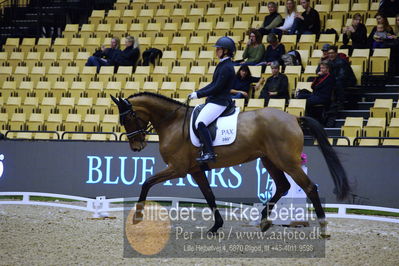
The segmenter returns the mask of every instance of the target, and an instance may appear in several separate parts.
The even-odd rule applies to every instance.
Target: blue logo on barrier
[[[2,154],[0,154],[0,178],[1,178],[4,171],[4,164],[3,166],[4,155]]]
[[[258,179],[257,186],[257,195],[260,201],[264,204],[270,200],[273,194],[273,189],[274,183],[270,175],[264,167],[262,167],[260,159],[257,159],[256,163],[257,181]]]

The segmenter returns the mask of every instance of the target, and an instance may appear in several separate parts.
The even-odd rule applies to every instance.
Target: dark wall
[[[158,151],[158,143],[151,143],[140,153],[133,153],[126,142],[100,142],[16,141],[8,140],[0,142],[0,191],[22,191],[55,193],[88,197],[93,197],[105,195],[109,198],[124,197],[138,197],[144,179],[166,167]],[[398,193],[399,187],[399,177],[398,173],[399,159],[399,148],[335,147],[337,152],[347,172],[352,189],[351,197],[346,203],[360,204],[391,207],[399,207]],[[208,173],[208,178],[212,188],[218,200],[230,199],[234,196],[237,200],[245,198],[258,203],[264,194],[269,199],[272,195],[273,183],[258,159],[249,163],[232,167],[213,170]],[[308,156],[308,173],[310,177],[319,187],[320,196],[325,199],[326,203],[336,203],[333,182],[322,154],[316,146],[305,147],[305,152]],[[150,191],[149,196],[168,196],[198,198],[203,198],[192,177],[188,176],[157,185]]]

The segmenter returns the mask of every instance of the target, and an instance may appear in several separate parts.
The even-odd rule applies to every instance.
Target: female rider
[[[195,126],[198,131],[200,140],[202,144],[202,154],[197,160],[198,162],[203,163],[216,160],[216,156],[213,149],[211,136],[207,126],[217,119],[230,104],[232,104],[232,100],[230,95],[235,75],[234,66],[231,59],[235,52],[235,43],[230,37],[220,37],[214,46],[216,49],[216,54],[220,61],[215,70],[213,75],[213,79],[211,83],[205,87],[197,91],[190,94],[189,98],[192,99],[207,97],[206,104],[199,114],[195,124]]]

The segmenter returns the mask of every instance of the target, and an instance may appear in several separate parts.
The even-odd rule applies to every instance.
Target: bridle
[[[131,116],[134,120],[133,119],[133,123],[137,124],[139,129],[131,132],[126,132],[126,135],[129,140],[134,138],[135,136],[139,135],[143,135],[143,137],[148,134],[153,130],[153,128],[152,124],[144,120],[138,116],[137,115],[135,111],[131,108],[130,110],[127,110],[121,113],[120,114],[120,122],[124,127],[125,125],[125,120],[127,116]]]

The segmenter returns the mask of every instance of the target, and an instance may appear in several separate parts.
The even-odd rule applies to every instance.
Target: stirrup
[[[217,157],[215,153],[204,153],[200,155],[202,156],[196,159],[196,160],[201,163],[214,162],[216,161],[216,157]]]

